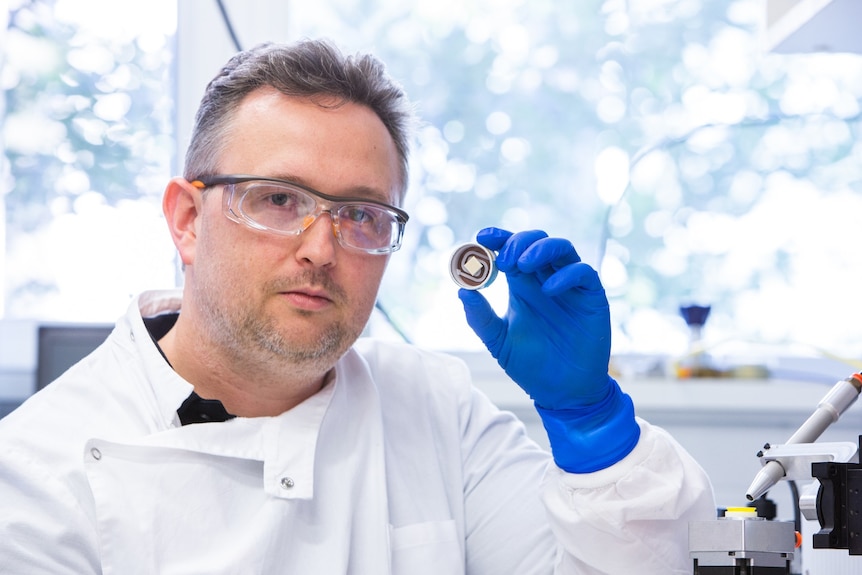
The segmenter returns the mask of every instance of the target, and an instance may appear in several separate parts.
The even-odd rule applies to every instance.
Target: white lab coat
[[[140,318],[179,309],[180,292],[148,292],[135,301],[104,345],[0,422],[0,572],[68,574],[226,574],[475,575],[577,573],[688,574],[687,521],[714,515],[711,491],[703,471],[666,433],[643,422],[639,446],[619,464],[595,473],[574,476],[558,470],[547,455],[528,439],[522,425],[510,414],[498,410],[471,385],[467,367],[457,359],[403,345],[361,340],[337,363],[335,380],[308,401],[279,416],[180,426],[175,411],[193,389],[164,362]]]

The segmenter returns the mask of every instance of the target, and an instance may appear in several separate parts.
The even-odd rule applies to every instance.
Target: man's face
[[[342,248],[333,233],[330,216],[324,213],[299,236],[281,236],[255,230],[227,219],[222,212],[222,185],[204,192],[194,259],[187,271],[187,295],[192,300],[207,338],[238,359],[249,361],[285,360],[327,370],[359,336],[371,312],[388,257]],[[330,195],[368,198],[396,204],[399,193],[399,159],[393,142],[383,123],[369,108],[351,103],[330,108],[288,97],[270,89],[261,89],[245,98],[232,123],[226,147],[219,160],[221,175],[242,174],[291,180]]]

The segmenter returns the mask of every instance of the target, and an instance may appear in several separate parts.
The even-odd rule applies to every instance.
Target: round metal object
[[[486,287],[492,283],[496,277],[497,271],[494,252],[478,244],[470,243],[461,246],[455,250],[450,261],[450,274],[452,278],[460,287],[471,290],[477,290]]]

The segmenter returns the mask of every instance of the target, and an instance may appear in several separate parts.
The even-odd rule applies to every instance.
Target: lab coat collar
[[[182,295],[181,290],[156,290],[142,293],[132,301],[126,314],[118,323],[117,329],[124,340],[127,336],[131,346],[136,347],[136,354],[141,360],[145,380],[151,388],[152,396],[155,400],[159,428],[164,429],[179,426],[180,422],[176,410],[194,390],[192,385],[177,374],[163,357],[144,324],[143,318],[170,313],[178,313],[181,307]]]

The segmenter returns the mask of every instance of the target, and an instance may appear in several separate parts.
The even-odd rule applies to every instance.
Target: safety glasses
[[[331,196],[286,180],[246,175],[213,175],[196,178],[191,184],[202,189],[224,184],[223,207],[224,214],[231,220],[254,229],[282,235],[298,235],[312,225],[321,214],[328,213],[330,217],[334,235],[341,246],[373,254],[388,254],[400,248],[405,226],[409,216],[401,209],[375,200]]]

